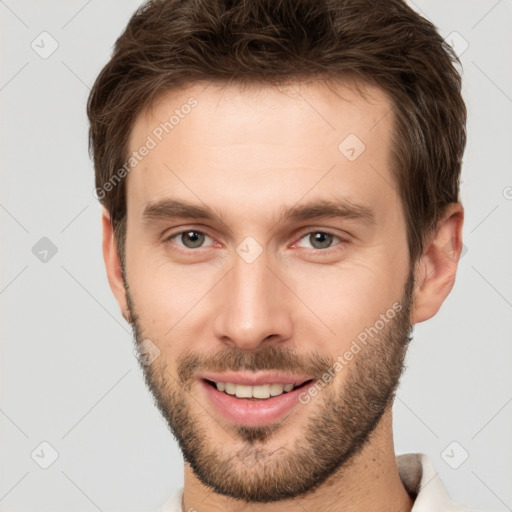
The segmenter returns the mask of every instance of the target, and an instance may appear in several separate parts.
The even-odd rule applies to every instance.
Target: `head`
[[[363,452],[392,403],[413,324],[433,317],[452,288],[461,247],[462,209],[459,202],[459,176],[465,141],[465,110],[454,55],[432,25],[401,1],[375,2],[364,0],[314,1],[168,1],[148,2],[135,13],[95,83],[89,99],[90,145],[96,171],[96,193],[104,208],[104,253],[110,285],[140,345],[148,339],[159,357],[142,365],[147,383],[197,479],[222,494],[249,501],[276,501],[312,491]],[[292,378],[301,397],[287,412],[270,419],[227,414],[215,400],[211,377],[229,374]]]

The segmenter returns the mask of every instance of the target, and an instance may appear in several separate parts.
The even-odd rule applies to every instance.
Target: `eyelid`
[[[213,238],[209,233],[207,227],[203,226],[198,226],[197,224],[193,224],[189,225],[184,224],[182,225],[176,226],[169,228],[165,229],[160,235],[163,240],[168,240],[166,239],[172,238],[183,233],[193,231],[198,232],[204,234]]]

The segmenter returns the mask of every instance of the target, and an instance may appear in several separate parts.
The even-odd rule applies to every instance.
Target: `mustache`
[[[202,371],[211,371],[215,372],[248,370],[249,371],[282,371],[292,375],[310,375],[319,380],[325,372],[334,365],[335,360],[322,354],[314,353],[307,355],[299,354],[292,349],[275,345],[271,345],[254,352],[246,352],[236,348],[226,348],[214,354],[208,355],[201,355],[189,352],[182,356],[177,363],[177,373],[180,381],[184,384],[189,384],[194,378],[196,374]]]

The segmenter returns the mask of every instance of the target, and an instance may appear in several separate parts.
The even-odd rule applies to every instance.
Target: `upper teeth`
[[[255,386],[242,385],[231,383],[215,382],[216,386],[219,391],[225,392],[231,395],[236,395],[237,398],[254,398],[265,399],[271,396],[277,396],[290,391],[294,388],[294,384],[267,384]]]

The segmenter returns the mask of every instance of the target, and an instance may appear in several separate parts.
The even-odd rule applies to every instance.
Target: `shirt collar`
[[[414,504],[411,512],[430,512],[440,510],[448,512],[462,512],[468,510],[452,502],[446,490],[435,469],[427,455],[420,453],[407,454],[400,455],[396,458],[398,469],[403,485],[414,500]]]

